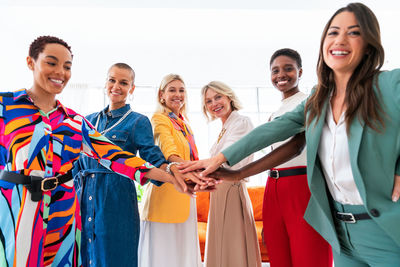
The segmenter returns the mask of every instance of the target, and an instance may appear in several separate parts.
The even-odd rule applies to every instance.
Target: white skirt
[[[202,267],[197,226],[197,221],[196,200],[191,197],[190,204],[190,213],[188,219],[183,223],[163,223],[147,221],[141,221],[138,254],[139,267]]]

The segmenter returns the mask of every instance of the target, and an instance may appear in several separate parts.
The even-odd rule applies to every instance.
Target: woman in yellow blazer
[[[141,234],[139,246],[139,266],[148,267],[175,266],[173,267],[201,266],[201,260],[197,229],[197,216],[195,199],[179,192],[172,186],[165,184],[159,187],[151,185],[146,186],[141,215]],[[159,145],[166,159],[171,162],[180,162],[199,159],[192,132],[185,119],[187,99],[185,85],[182,78],[175,74],[169,74],[163,78],[158,91],[158,109],[152,118],[155,142]]]

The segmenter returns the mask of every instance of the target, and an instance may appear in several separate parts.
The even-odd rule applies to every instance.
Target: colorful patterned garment
[[[143,185],[146,181],[145,174],[153,166],[130,153],[123,151],[95,130],[93,126],[80,115],[65,107],[58,100],[56,109],[46,114],[39,110],[28,96],[25,89],[12,93],[0,93],[0,169],[30,175],[49,177],[60,175],[69,171],[82,152],[91,157],[98,159],[102,165],[126,177],[132,177]],[[81,266],[80,251],[81,227],[81,220],[78,200],[72,180],[64,184],[57,186],[56,190],[44,192],[41,200],[33,203],[29,192],[24,186],[11,183],[0,180],[0,266]]]
[[[188,142],[190,150],[190,159],[191,161],[198,160],[198,153],[197,148],[195,144],[194,137],[193,135],[187,126],[182,115],[180,114],[179,113],[179,117],[174,113],[169,111],[168,115],[175,129],[182,132],[183,135]]]

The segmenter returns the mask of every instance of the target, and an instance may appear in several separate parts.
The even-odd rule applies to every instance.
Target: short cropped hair
[[[53,43],[62,45],[63,46],[68,49],[71,54],[72,58],[73,57],[72,53],[71,48],[65,41],[57,37],[51,36],[40,36],[35,39],[31,44],[29,48],[29,56],[35,60],[37,60],[38,57],[41,52],[43,52],[44,48],[45,48],[46,44],[53,44]]]

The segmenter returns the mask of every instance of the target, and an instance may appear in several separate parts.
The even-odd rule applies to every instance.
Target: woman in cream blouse
[[[217,191],[210,193],[210,209],[209,213],[205,255],[205,267],[211,267],[217,266],[222,267],[256,267],[261,266],[261,259],[251,203],[244,180],[234,181],[226,180],[217,186]],[[217,140],[212,147],[210,153],[212,157],[241,138],[252,130],[253,126],[249,118],[241,115],[237,111],[241,107],[238,99],[232,89],[223,83],[214,80],[202,88],[203,111],[207,119],[220,119],[222,123],[222,129]],[[252,162],[253,156],[251,155],[233,166],[231,169],[238,169]]]

